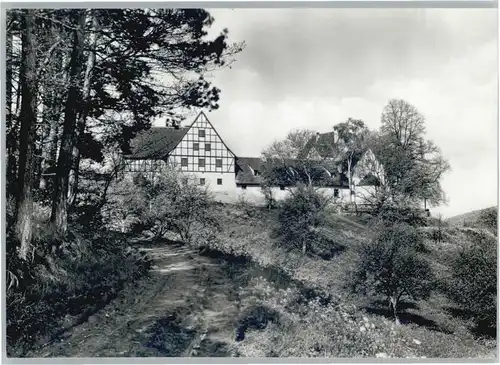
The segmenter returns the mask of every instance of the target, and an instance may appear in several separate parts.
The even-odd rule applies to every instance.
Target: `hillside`
[[[491,231],[496,232],[497,228],[497,207],[490,207],[485,209],[477,210],[473,211],[448,218],[445,222],[452,227],[467,227],[476,228],[487,229]]]

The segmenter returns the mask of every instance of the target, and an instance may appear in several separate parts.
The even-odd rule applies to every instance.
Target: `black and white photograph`
[[[407,4],[354,6],[326,2],[312,6],[218,3],[179,8],[175,3],[103,6],[98,3],[26,6],[13,4],[2,7],[2,93],[5,104],[2,114],[3,263],[3,360],[97,359],[169,361],[174,358],[232,358],[312,361],[342,359],[385,362],[443,360],[497,361],[498,65],[498,3],[483,1],[476,6],[449,1],[451,5],[431,6]]]

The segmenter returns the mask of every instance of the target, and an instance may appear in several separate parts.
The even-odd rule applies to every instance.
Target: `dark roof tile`
[[[164,158],[174,149],[184,136],[189,128],[189,127],[176,128],[168,127],[153,127],[147,130],[140,132],[131,142],[131,153],[123,157],[133,159],[160,159]]]

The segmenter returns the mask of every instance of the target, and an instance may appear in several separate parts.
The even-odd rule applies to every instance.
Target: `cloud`
[[[450,204],[437,210],[450,215],[497,204],[497,79],[497,9],[211,9],[214,19],[213,35],[228,27],[231,41],[245,41],[247,46],[231,69],[213,72],[213,82],[222,89],[220,109],[207,115],[231,148],[238,154],[256,156],[272,141],[283,137],[293,128],[307,128],[323,132],[349,117],[362,118],[371,129],[379,128],[382,108],[390,98],[403,98],[416,106],[427,118],[427,137],[439,145],[454,169],[443,179],[442,184],[450,200]]]

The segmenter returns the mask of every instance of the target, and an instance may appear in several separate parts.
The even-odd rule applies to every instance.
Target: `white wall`
[[[201,178],[205,178],[205,185],[213,192],[231,192],[236,190],[235,173],[213,172],[196,172],[194,173],[181,173],[181,178],[183,177],[194,180],[194,184],[199,184]],[[217,182],[218,179],[222,179],[222,185],[218,185]]]
[[[249,203],[261,206],[266,205],[266,200],[264,195],[260,186],[249,186],[245,189],[235,186],[232,189],[229,185],[226,189],[219,189],[218,191],[214,191],[214,197],[217,201],[234,204],[243,199],[245,201]],[[291,195],[290,189],[282,190],[278,187],[273,187],[271,190],[274,200],[281,201]],[[334,201],[339,202],[348,202],[348,198],[349,194],[348,189],[339,189],[339,197]],[[319,188],[318,191],[329,197],[333,196],[334,192],[334,188]]]

